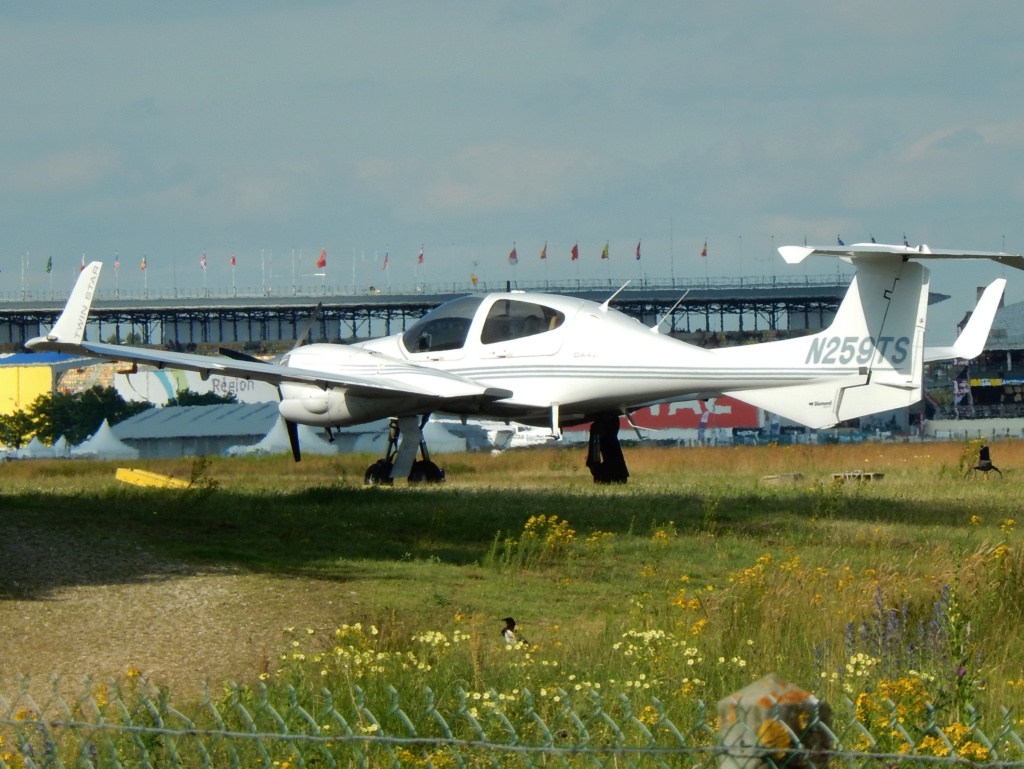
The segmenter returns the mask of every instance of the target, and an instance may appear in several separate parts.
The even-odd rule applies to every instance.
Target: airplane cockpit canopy
[[[555,329],[565,321],[565,315],[557,310],[537,303],[511,299],[503,299],[495,302],[488,313],[481,334],[481,342],[486,345],[530,336]]]
[[[466,296],[448,302],[436,308],[427,314],[403,334],[402,343],[408,352],[419,353],[461,349],[466,343],[471,325],[484,299],[480,296]],[[485,345],[505,342],[534,335],[558,328],[565,320],[565,314],[555,309],[535,302],[515,299],[499,299],[492,304],[483,323],[479,341]]]
[[[464,346],[474,316],[484,298],[480,296],[466,296],[447,302],[432,310],[404,333],[402,337],[402,343],[409,352],[417,353],[460,349]]]

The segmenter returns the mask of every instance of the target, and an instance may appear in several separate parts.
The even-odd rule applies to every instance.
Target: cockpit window
[[[460,349],[464,346],[472,320],[483,299],[479,296],[467,296],[447,302],[431,311],[405,332],[402,337],[403,344],[409,352],[429,352]]]
[[[514,300],[498,300],[490,309],[481,333],[481,343],[490,344],[531,336],[557,328],[564,322],[565,317],[563,313],[548,307],[534,303]]]

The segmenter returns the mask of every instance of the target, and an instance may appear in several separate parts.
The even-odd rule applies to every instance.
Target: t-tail
[[[977,356],[982,351],[1007,281],[999,278],[987,288],[971,320],[952,347],[927,348],[924,341],[929,295],[929,270],[915,260],[925,258],[987,258],[1024,270],[1024,257],[998,252],[934,252],[923,246],[914,248],[876,244],[860,244],[848,247],[820,249],[794,246],[779,248],[786,262],[797,263],[812,254],[838,256],[855,265],[856,273],[831,325],[825,331],[805,337],[719,351],[743,361],[744,366],[759,365],[771,370],[793,372],[800,383],[730,391],[726,394],[813,428],[827,427],[842,421],[915,404],[922,398],[923,363],[927,360]]]

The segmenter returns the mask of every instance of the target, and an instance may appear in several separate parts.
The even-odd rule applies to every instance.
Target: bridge
[[[626,282],[611,279],[542,282],[424,284],[408,291],[335,289],[328,287],[298,289],[285,294],[266,290],[150,290],[144,296],[111,290],[97,292],[87,329],[88,338],[188,348],[206,345],[256,346],[295,339],[318,302],[323,306],[312,331],[316,341],[350,341],[401,332],[429,310],[459,295],[507,290],[540,291],[604,302]],[[614,297],[611,306],[650,325],[662,318],[670,333],[787,331],[820,328],[828,324],[849,284],[850,276],[836,275],[780,279],[641,280],[632,283]],[[62,309],[68,296],[36,292],[0,298],[0,347],[18,350],[26,340],[47,333]]]

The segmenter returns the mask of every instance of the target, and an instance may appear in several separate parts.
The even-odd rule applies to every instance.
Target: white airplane
[[[265,362],[234,352],[224,358],[86,341],[85,330],[102,263],[92,261],[81,273],[65,309],[48,335],[28,341],[28,349],[66,352],[100,358],[270,382],[279,387],[281,414],[288,425],[295,459],[300,460],[296,424],[330,429],[392,418],[388,454],[367,470],[366,483],[389,483],[402,476],[413,482],[443,480],[444,474],[430,459],[420,431],[432,413],[492,418],[548,427],[556,438],[563,426],[591,423],[587,464],[597,482],[625,482],[629,474],[618,442],[619,418],[638,408],[667,401],[728,395],[814,428],[916,403],[922,396],[923,362],[951,358],[973,358],[982,352],[1006,282],[1000,278],[987,287],[966,328],[952,346],[932,349],[924,345],[930,273],[918,259],[989,259],[1024,270],[1024,257],[998,252],[933,251],[925,247],[859,244],[840,248],[783,247],[778,250],[787,263],[796,264],[813,254],[838,257],[856,266],[855,275],[830,327],[816,334],[760,344],[716,349],[700,348],[659,333],[660,323],[648,327],[603,303],[563,296],[518,292],[463,296],[435,308],[403,333],[348,345],[318,343],[295,347],[277,362]]]

